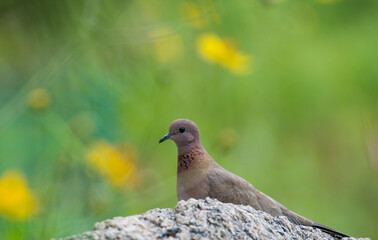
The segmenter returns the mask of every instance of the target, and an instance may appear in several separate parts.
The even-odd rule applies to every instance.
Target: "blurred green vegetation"
[[[45,239],[70,235],[90,229],[97,220],[140,213],[152,208],[174,207],[176,202],[175,182],[176,166],[176,148],[173,143],[158,145],[159,138],[165,134],[171,121],[177,118],[188,118],[196,122],[201,131],[202,141],[207,150],[222,166],[248,180],[256,187],[299,214],[354,236],[377,238],[378,194],[378,2],[373,0],[362,1],[352,0],[220,1],[98,1],[46,1],[2,0],[0,4],[0,176],[13,169],[23,174],[27,187],[38,200],[38,210],[28,218],[16,220],[6,215],[0,216],[0,239]],[[208,33],[217,35],[231,48],[230,53],[249,55],[249,73],[237,74],[220,63],[208,61],[198,52],[198,37]],[[89,164],[89,154],[101,142],[117,165],[129,160],[128,150],[130,146],[138,153],[132,156],[133,175],[124,180],[124,187],[115,186],[110,173],[102,172]]]

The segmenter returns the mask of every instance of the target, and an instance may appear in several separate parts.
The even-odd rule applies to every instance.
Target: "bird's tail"
[[[341,239],[345,237],[351,237],[343,233],[331,228],[321,224],[314,222],[311,226],[315,228],[317,228],[326,233],[330,235],[335,238],[340,239]]]

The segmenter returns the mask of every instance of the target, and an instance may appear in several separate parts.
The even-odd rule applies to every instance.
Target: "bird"
[[[285,216],[292,222],[298,225],[308,226],[319,229],[338,239],[349,236],[341,232],[321,224],[313,221],[291,211],[275,200],[257,189],[249,182],[225,169],[216,162],[207,152],[201,143],[199,129],[193,121],[186,119],[177,119],[172,122],[169,127],[168,133],[162,137],[159,141],[159,144],[169,139],[174,141],[177,147],[178,152],[177,171],[177,179],[176,188],[178,200],[187,200],[191,198],[198,199],[204,199],[207,197],[214,198],[221,202],[250,206],[257,210],[263,211],[273,216]]]

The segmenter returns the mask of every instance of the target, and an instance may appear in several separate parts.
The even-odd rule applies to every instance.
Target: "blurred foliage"
[[[152,208],[175,207],[176,148],[173,143],[158,145],[158,141],[166,132],[171,121],[177,118],[189,118],[196,122],[201,131],[202,141],[210,154],[224,167],[248,180],[255,186],[291,209],[309,218],[354,236],[377,238],[378,194],[378,30],[378,2],[373,0],[312,0],[160,1],[113,1],[87,0],[46,1],[4,0],[0,2],[0,177],[0,239],[45,239],[65,236],[90,229],[94,222],[113,217],[140,213]]]

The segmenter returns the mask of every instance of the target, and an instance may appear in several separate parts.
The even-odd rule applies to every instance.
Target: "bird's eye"
[[[181,133],[185,132],[185,128],[184,127],[180,127],[179,130],[180,134]]]

